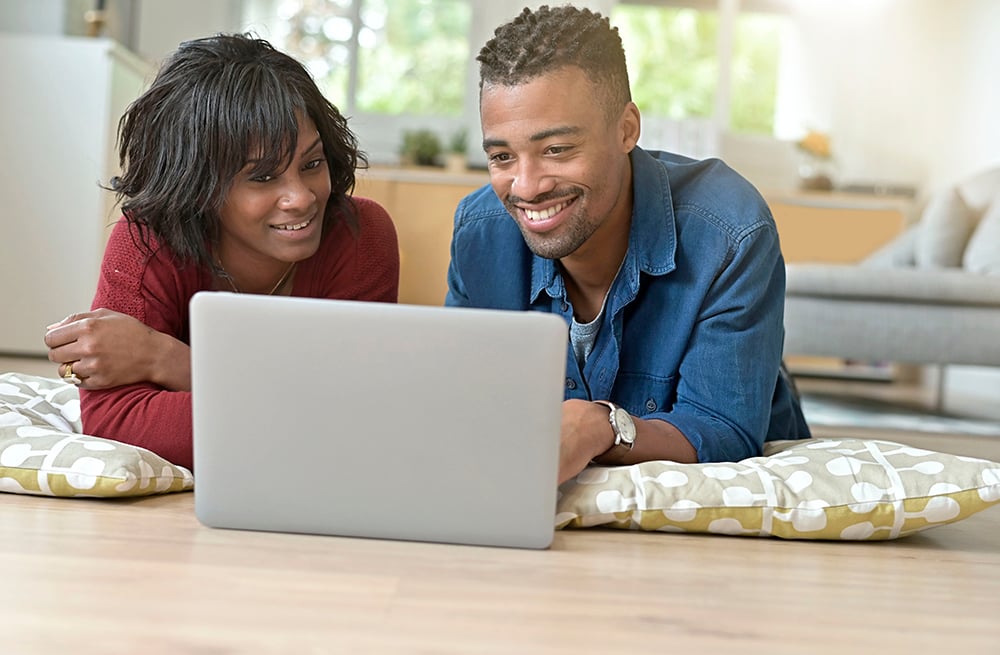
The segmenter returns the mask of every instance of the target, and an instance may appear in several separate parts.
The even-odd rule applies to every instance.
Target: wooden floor
[[[193,516],[191,492],[130,501],[92,501],[0,496],[0,557],[7,600],[0,609],[5,653],[24,655],[70,652],[80,655],[151,653],[530,653],[566,655],[645,652],[771,654],[880,653],[996,653],[1000,638],[1000,510],[993,508],[959,523],[941,527],[897,541],[872,543],[799,542],[752,538],[587,530],[559,532],[550,550],[536,551],[218,530],[201,526]]]
[[[883,654],[1000,653],[1000,508],[994,507],[957,524],[942,526],[901,540],[875,543],[801,542],[754,538],[589,530],[558,532],[550,550],[533,551],[220,530],[203,527],[194,516],[192,493],[131,500],[71,500],[0,494],[0,555],[6,599],[0,608],[1,652],[22,655],[72,652],[78,655],[152,653],[403,653],[580,655],[594,653]],[[1000,438],[899,434],[891,438],[918,446],[1000,461]],[[41,361],[37,370],[16,362],[15,370],[51,376],[51,365]],[[816,436],[888,436],[838,430]]]

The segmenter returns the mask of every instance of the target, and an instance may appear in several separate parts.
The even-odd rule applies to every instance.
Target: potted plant
[[[438,166],[442,148],[440,140],[436,133],[428,129],[404,130],[400,152],[402,163],[420,166]]]
[[[448,140],[448,149],[445,161],[445,169],[451,172],[465,172],[466,168],[467,146],[467,132],[464,127],[455,131]]]

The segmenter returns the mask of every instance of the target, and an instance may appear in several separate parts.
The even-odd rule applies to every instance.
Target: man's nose
[[[555,186],[555,178],[549,174],[542,163],[532,159],[520,159],[516,165],[510,191],[511,195],[526,201],[531,201],[540,195],[552,190]]]

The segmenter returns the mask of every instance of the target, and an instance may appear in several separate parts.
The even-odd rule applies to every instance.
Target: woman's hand
[[[170,336],[159,332],[128,315],[102,308],[94,311],[73,314],[47,328],[44,340],[49,349],[48,358],[59,365],[58,372],[62,378],[71,373],[79,379],[81,388],[95,390],[142,382],[150,382],[171,390],[190,390],[190,353],[186,345]]]

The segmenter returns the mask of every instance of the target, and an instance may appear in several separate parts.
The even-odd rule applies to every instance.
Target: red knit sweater
[[[164,249],[150,255],[140,246],[133,227],[121,219],[113,230],[106,247],[92,310],[102,307],[130,315],[155,329],[189,344],[188,302],[196,292],[211,289],[212,275],[206,267],[190,266],[180,267]],[[390,302],[398,301],[399,255],[395,229],[386,211],[374,201],[356,197],[359,231],[355,236],[342,220],[325,234],[318,252],[297,266],[292,289],[293,296]],[[81,390],[82,421],[85,433],[145,447],[171,462],[190,468],[192,464],[192,428],[191,393],[187,391],[168,391],[149,382],[98,391]]]

